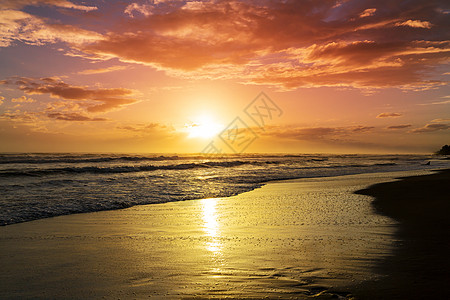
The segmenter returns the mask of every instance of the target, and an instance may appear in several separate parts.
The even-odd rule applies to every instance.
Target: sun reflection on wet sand
[[[347,294],[336,294],[335,289],[379,278],[374,269],[375,263],[390,254],[395,242],[392,237],[395,228],[392,219],[374,214],[370,197],[351,193],[356,189],[402,176],[406,173],[390,173],[385,175],[358,175],[300,180],[270,183],[259,189],[230,198],[215,198],[135,207],[123,210],[69,216],[13,225],[0,228],[0,252],[9,258],[0,264],[7,272],[0,279],[21,293],[18,298],[29,298],[25,291],[31,291],[23,276],[31,265],[37,270],[32,274],[45,273],[52,281],[42,278],[37,286],[44,286],[47,298],[117,298],[145,298],[149,297],[177,299],[182,298],[270,298],[333,299]],[[72,266],[78,272],[67,272],[66,266]]]
[[[219,239],[220,235],[220,228],[218,220],[217,212],[216,208],[218,199],[214,198],[206,199],[201,200],[202,212],[202,218],[204,222],[204,226],[203,229],[205,234],[208,238],[207,247],[206,245],[207,250],[211,251],[215,255],[220,255],[222,245]]]

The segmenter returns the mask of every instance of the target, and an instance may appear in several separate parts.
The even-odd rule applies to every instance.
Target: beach
[[[448,215],[450,211],[450,170],[443,170],[438,173],[424,176],[402,178],[400,181],[381,183],[359,191],[358,193],[375,197],[374,206],[378,213],[391,217],[399,222],[395,235],[401,243],[398,247],[394,248],[393,255],[390,256],[378,266],[378,271],[389,275],[380,281],[366,282],[359,287],[357,294],[366,299],[394,298],[413,299],[448,299],[450,292],[448,284],[450,277],[450,260],[448,256],[450,252],[450,219]]]
[[[448,182],[449,171],[431,175],[432,171],[419,170],[415,171],[364,174],[270,182],[258,189],[227,198],[214,198],[138,206],[125,209],[55,217],[0,227],[0,250],[1,256],[0,299],[42,298],[87,299],[181,298],[295,298],[299,299],[374,298],[381,296],[392,299],[422,291],[425,285],[432,287],[435,296],[444,295],[448,267],[445,255],[448,251],[448,220],[442,207],[448,187],[442,188],[442,183]],[[389,204],[403,195],[391,195],[399,183],[415,197],[413,219],[409,213],[399,216],[396,212],[408,210],[389,208]],[[441,212],[437,222],[418,222],[416,216],[424,213],[428,215],[431,209]],[[405,193],[406,197],[397,207],[407,206],[410,194]],[[425,265],[430,266],[418,278],[416,272]],[[427,175],[399,181],[396,177]],[[430,201],[423,203],[422,189]],[[419,184],[426,178],[427,190]],[[422,211],[430,202],[433,208]],[[426,258],[416,252],[425,250]],[[411,284],[417,284],[413,289],[407,290]],[[416,234],[413,228],[423,228]]]
[[[81,0],[0,0],[0,300],[45,299],[225,299],[450,300],[450,64],[450,1],[410,1],[189,0],[89,1]]]

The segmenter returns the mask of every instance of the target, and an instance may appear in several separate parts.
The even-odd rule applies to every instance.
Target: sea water
[[[94,154],[0,154],[0,226],[61,215],[124,208],[136,205],[159,203],[194,199],[231,196],[260,187],[267,181],[300,178],[306,178],[380,172],[449,168],[450,161],[426,155],[266,155],[255,154],[227,155],[221,156],[157,154],[148,155]]]

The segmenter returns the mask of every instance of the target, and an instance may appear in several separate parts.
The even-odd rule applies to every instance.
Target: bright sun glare
[[[204,115],[197,118],[191,123],[186,125],[187,131],[189,133],[188,138],[210,138],[220,133],[223,128],[222,124],[215,121],[211,116]]]

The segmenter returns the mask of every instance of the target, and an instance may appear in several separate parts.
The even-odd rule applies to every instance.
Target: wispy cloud
[[[148,123],[146,124],[137,124],[125,125],[121,125],[116,127],[117,129],[135,132],[146,132],[151,131],[158,128],[168,128],[167,126],[159,123]]]
[[[11,102],[24,103],[32,103],[37,101],[31,98],[27,98],[26,96],[22,96],[18,98],[13,98],[12,97]]]
[[[174,138],[183,136],[184,134],[180,132],[177,132],[173,126],[167,125],[160,123],[152,122],[150,123],[137,123],[121,124],[117,125],[115,129],[128,135],[137,137],[156,136],[160,138],[168,139],[172,139]]]
[[[122,70],[124,70],[128,68],[127,66],[112,66],[110,67],[94,69],[89,69],[78,72],[77,74],[84,75],[88,75],[104,73],[112,72]]]
[[[148,16],[152,14],[152,12],[153,6],[149,4],[145,4],[131,3],[125,8],[124,13],[128,15],[128,16],[132,18],[134,17],[136,13],[141,14],[145,16]]]
[[[400,117],[403,115],[399,113],[381,113],[375,118],[391,118]]]
[[[64,0],[2,0],[1,4],[2,8],[13,9],[19,9],[28,6],[53,6],[61,8],[73,9],[77,10],[88,11],[96,10],[98,8],[94,6],[89,6],[76,4],[70,1]]]
[[[369,9],[365,9],[359,16],[361,18],[370,17],[368,16],[373,16],[377,10],[376,8],[367,8]]]
[[[15,111],[9,111],[9,110],[0,115],[0,120],[7,120],[19,123],[30,124],[34,125],[38,123],[42,114],[35,112],[22,112],[17,110]]]
[[[91,117],[77,113],[69,113],[53,112],[47,114],[48,117],[53,119],[65,121],[106,121],[109,119],[96,117]]]
[[[359,125],[355,126],[337,127],[300,127],[293,125],[289,126],[269,126],[265,127],[264,131],[259,131],[256,127],[255,130],[259,135],[264,136],[268,136],[278,138],[290,139],[297,140],[319,140],[332,138],[333,139],[341,139],[348,136],[361,134],[376,129],[372,126],[367,126]]]
[[[74,25],[49,23],[45,19],[17,10],[10,10],[4,9],[0,11],[0,35],[0,47],[6,47],[11,45],[15,42],[20,42],[32,45],[42,45],[50,43],[64,42],[71,44],[81,44],[91,42],[102,39],[102,34],[92,31],[83,29]]]
[[[429,103],[422,103],[417,105],[419,105],[423,106],[434,105],[439,105],[450,104],[450,100],[445,100],[443,101],[437,101]]]
[[[435,119],[430,122],[434,123],[449,122],[450,122],[450,119]]]
[[[407,26],[415,28],[424,28],[429,29],[433,26],[432,25],[431,23],[427,21],[413,20],[406,20],[408,21],[400,22],[396,23],[395,26]]]
[[[433,103],[421,104],[422,105],[437,105],[446,104],[450,104],[450,100],[444,100],[446,101],[431,102]]]
[[[402,125],[397,125],[389,126],[386,128],[392,130],[403,129],[408,128],[412,126],[411,124],[404,124]]]
[[[450,125],[441,123],[436,123],[432,124],[427,124],[423,127],[411,130],[412,133],[424,133],[433,132],[437,131],[446,130],[450,129]]]

